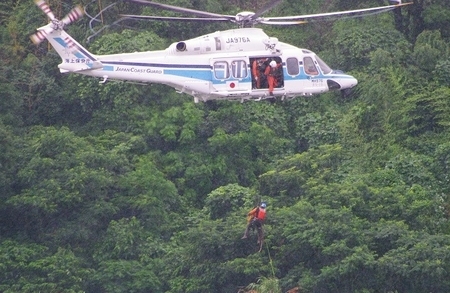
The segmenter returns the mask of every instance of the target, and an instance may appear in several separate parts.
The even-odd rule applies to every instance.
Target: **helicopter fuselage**
[[[95,55],[89,52],[74,40],[63,30],[55,30],[46,37],[61,55],[62,62],[59,66],[61,72],[73,72],[102,78],[102,82],[113,80],[122,80],[143,83],[155,83],[164,84],[174,88],[179,92],[193,96],[196,102],[211,100],[256,100],[275,97],[289,98],[323,93],[332,90],[345,90],[355,86],[358,82],[353,76],[331,69],[313,52],[290,45],[269,37],[259,28],[241,28],[232,30],[221,31],[184,41],[174,43],[165,50],[107,55]],[[270,73],[271,62],[277,66]]]

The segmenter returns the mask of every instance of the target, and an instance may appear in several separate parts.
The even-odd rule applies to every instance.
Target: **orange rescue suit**
[[[257,60],[254,60],[252,66],[252,72],[254,77],[256,81],[256,88],[260,88],[260,75],[259,73]]]
[[[247,220],[250,221],[254,218],[260,220],[260,221],[264,221],[266,214],[266,210],[259,207],[256,207],[249,212],[247,216],[248,216]]]
[[[280,66],[281,66],[281,64],[277,64],[275,67],[267,66],[267,68],[265,70],[265,74],[267,77],[269,88],[269,93],[272,94],[275,86],[276,86],[278,81],[276,76]]]

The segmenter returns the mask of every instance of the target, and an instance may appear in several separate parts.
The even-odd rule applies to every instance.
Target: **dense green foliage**
[[[291,44],[313,50],[332,67],[346,70],[358,78],[359,84],[351,96],[344,98],[334,93],[288,101],[239,103],[227,102],[193,103],[192,99],[161,85],[145,86],[122,83],[99,85],[96,79],[74,75],[62,76],[56,68],[60,58],[44,43],[35,47],[27,37],[47,20],[31,1],[10,0],[0,4],[0,171],[0,292],[152,292],[183,293],[236,292],[245,287],[264,292],[281,292],[298,285],[306,292],[450,292],[450,3],[446,0],[414,0],[414,4],[397,12],[368,17],[284,28],[264,28],[267,33]],[[224,28],[212,25],[194,29],[185,24],[122,22],[106,29],[85,46],[93,52],[104,54],[130,51],[163,49],[173,41]],[[308,1],[286,0],[271,14],[286,15],[358,8],[377,5],[380,1]],[[261,198],[268,202],[268,218],[265,226],[266,242],[260,254],[254,240],[241,240],[247,211]],[[161,2],[219,13],[234,14],[241,10],[256,10],[264,4],[260,1],[202,1],[174,0]],[[138,13],[152,9],[122,2],[103,15],[104,24],[112,24],[120,11]],[[89,18],[70,26],[69,32],[82,43],[90,35]],[[80,0],[62,2],[51,0],[50,5],[58,16],[63,15]],[[96,3],[87,6],[96,14]],[[112,2],[98,1],[104,8]]]

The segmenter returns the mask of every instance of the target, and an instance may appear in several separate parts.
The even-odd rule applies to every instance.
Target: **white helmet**
[[[272,67],[276,67],[277,65],[276,61],[273,60],[268,64]]]

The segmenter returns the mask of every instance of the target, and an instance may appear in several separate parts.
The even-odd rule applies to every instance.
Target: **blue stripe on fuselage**
[[[250,71],[245,79],[233,79],[233,78],[222,80],[213,79],[212,66],[208,65],[190,64],[168,64],[154,63],[134,62],[112,61],[101,61],[104,64],[103,71],[115,71],[114,66],[120,66],[150,67],[163,69],[164,74],[207,81],[210,81],[214,84],[224,84],[231,81],[250,82],[251,80]],[[314,76],[307,75],[301,67],[299,75],[293,76],[287,74],[285,66],[283,68],[284,80],[287,81],[295,80],[316,79],[351,78],[351,77],[344,74],[342,75],[325,75],[321,74]]]
[[[157,68],[162,68],[164,73],[164,74],[197,79],[203,80],[210,81],[212,77],[211,74],[211,66],[209,65],[178,64],[171,64],[151,63],[131,62],[109,61],[101,61],[104,65],[103,70],[108,71],[114,71],[114,65],[118,66],[137,67],[143,67],[150,68],[148,67]]]
[[[212,79],[211,72],[212,67],[209,65],[180,64],[171,64],[151,63],[133,62],[111,61],[101,61],[104,65],[103,70],[108,71],[114,71],[114,65],[118,66],[137,67],[144,67],[148,68],[150,67],[163,69],[164,74],[177,76],[202,80],[209,81]]]
[[[184,64],[171,64],[151,63],[130,62],[114,61],[102,61],[103,64],[121,65],[126,66],[133,66],[152,67],[173,68],[177,68],[184,69],[188,68],[195,69],[207,69],[211,70],[213,68],[209,65],[204,65]]]
[[[210,81],[212,77],[211,72],[211,70],[194,70],[174,69],[164,69],[164,74],[172,75],[177,76],[189,78],[198,79],[208,81]]]

